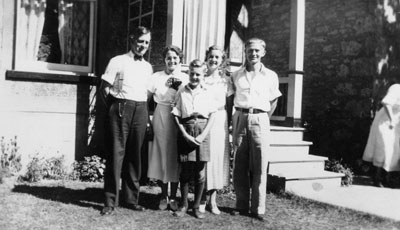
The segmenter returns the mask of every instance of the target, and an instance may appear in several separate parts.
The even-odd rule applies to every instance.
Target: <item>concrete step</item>
[[[324,170],[325,162],[329,158],[320,156],[310,155],[302,156],[304,155],[296,155],[289,157],[286,155],[272,155],[269,157],[268,168],[267,173],[275,175],[279,175],[285,173],[302,173],[307,171],[314,172],[320,172]]]
[[[291,172],[281,173],[278,175],[268,174],[267,185],[267,189],[271,191],[284,191],[296,193],[296,190],[308,189],[312,189],[316,191],[324,189],[331,187],[337,187],[341,186],[341,178],[345,176],[344,174],[327,171],[323,171],[319,172],[303,172],[305,173]]]
[[[297,141],[302,141],[303,139],[305,129],[304,128],[292,127],[274,126],[271,126],[271,128],[272,136],[271,134],[272,142],[279,142],[279,140],[284,140],[296,142]]]
[[[312,142],[302,141],[292,141],[284,139],[283,139],[270,143],[271,150],[271,154],[276,155],[286,155],[289,157],[298,155],[307,156],[309,152],[309,148],[312,144]]]

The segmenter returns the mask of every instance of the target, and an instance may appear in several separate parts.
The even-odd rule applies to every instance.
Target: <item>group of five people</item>
[[[269,149],[270,117],[276,106],[277,98],[281,95],[277,75],[262,64],[261,59],[265,54],[265,41],[254,37],[245,42],[246,63],[241,69],[229,75],[224,68],[225,56],[223,49],[217,46],[212,46],[207,50],[205,63],[197,59],[190,62],[188,75],[182,72],[183,53],[180,48],[172,45],[165,48],[162,54],[166,69],[153,74],[151,65],[143,59],[151,40],[151,31],[144,27],[138,27],[130,37],[131,50],[127,53],[111,59],[103,76],[103,90],[107,99],[108,115],[106,121],[106,147],[108,152],[104,185],[105,197],[105,205],[100,214],[107,215],[113,213],[116,206],[120,205],[138,211],[145,210],[139,203],[139,181],[141,176],[141,148],[145,138],[145,132],[148,121],[152,126],[154,137],[149,144],[148,166],[147,177],[158,181],[161,188],[159,208],[163,210],[170,208],[177,217],[184,216],[189,208],[188,197],[190,181],[194,180],[194,189],[193,216],[203,219],[206,205],[213,214],[220,214],[216,200],[217,191],[230,183],[230,153],[228,135],[228,126],[232,124],[234,162],[233,181],[236,197],[236,207],[231,214],[238,215],[249,215],[260,220],[264,220],[267,173],[267,158]],[[153,119],[149,121],[147,102],[151,97],[156,104]],[[119,202],[120,175],[122,180],[122,198],[123,202]],[[177,192],[180,183],[181,201],[177,202]]]

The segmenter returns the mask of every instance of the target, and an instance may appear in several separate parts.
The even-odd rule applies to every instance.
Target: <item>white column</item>
[[[168,0],[168,5],[167,26],[167,32],[166,45],[174,45],[179,47],[182,48],[183,42],[183,24],[184,0]]]
[[[303,78],[303,73],[304,52],[305,20],[305,0],[291,0],[291,19],[290,42],[289,67],[289,76],[288,100],[287,109],[287,117],[293,118],[295,120],[301,119],[302,100]]]

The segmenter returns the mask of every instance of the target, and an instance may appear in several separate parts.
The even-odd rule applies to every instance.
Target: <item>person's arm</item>
[[[108,106],[108,102],[107,97],[109,96],[110,92],[112,86],[107,81],[103,80],[101,80],[101,83],[99,87],[99,93],[101,101],[103,102],[105,106]]]
[[[177,126],[179,130],[182,134],[182,135],[188,142],[198,146],[199,144],[195,139],[195,138],[187,133],[183,125],[180,123],[179,118],[179,117],[174,115],[174,119],[175,123]]]
[[[234,96],[233,94],[229,96],[226,99],[226,105],[227,117],[228,127],[230,127],[232,123],[233,108],[234,100]]]
[[[214,122],[215,118],[215,113],[211,113],[208,120],[207,121],[206,125],[201,134],[196,137],[195,140],[199,146],[202,143],[208,134]]]
[[[276,98],[270,102],[271,106],[271,108],[269,112],[268,113],[270,119],[272,115],[276,108],[277,104],[278,98]]]
[[[393,114],[392,105],[384,103],[383,102],[383,106],[389,118],[390,124],[389,128],[390,127],[391,130],[393,127]]]

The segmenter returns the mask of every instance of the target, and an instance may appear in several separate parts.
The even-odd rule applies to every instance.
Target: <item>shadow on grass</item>
[[[24,193],[32,195],[41,199],[50,200],[67,204],[71,204],[76,205],[83,207],[92,208],[99,210],[103,209],[104,196],[104,192],[102,188],[94,188],[74,189],[68,188],[61,186],[51,186],[35,185],[30,185],[20,184],[22,185],[17,185],[13,188],[12,192],[19,193]],[[158,206],[158,195],[140,192],[140,199],[139,203],[146,208],[156,210]]]

